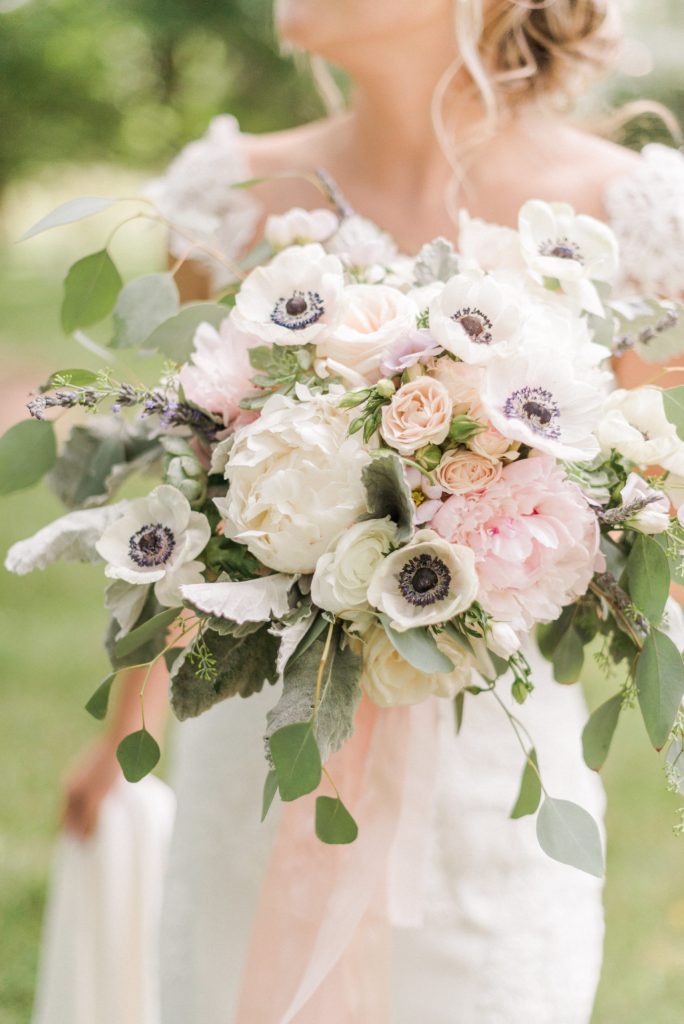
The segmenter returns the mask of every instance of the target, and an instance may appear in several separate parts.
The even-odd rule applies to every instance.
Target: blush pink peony
[[[474,551],[479,582],[478,601],[496,620],[509,622],[515,630],[531,629],[536,623],[553,621],[564,607],[585,593],[594,572],[603,568],[603,559],[599,552],[599,531],[597,521],[578,487],[570,481],[551,457],[541,456],[506,465],[499,479],[478,495],[452,495],[442,506],[430,523],[431,528],[449,541],[465,545]]]
[[[260,341],[247,336],[234,325],[230,317],[226,317],[217,329],[208,323],[201,323],[194,334],[192,360],[181,368],[179,379],[186,397],[199,407],[222,417],[225,425],[240,426],[254,420],[257,414],[240,410],[239,403],[245,394],[255,389],[250,380],[254,372],[249,361],[249,349]]]

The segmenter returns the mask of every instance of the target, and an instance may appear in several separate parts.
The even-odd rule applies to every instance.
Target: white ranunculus
[[[531,272],[537,279],[554,278],[560,281],[565,291],[576,296],[586,310],[599,316],[603,314],[603,306],[593,281],[610,282],[614,280],[618,266],[618,243],[613,231],[603,222],[585,215],[576,215],[574,210],[568,203],[547,203],[540,200],[530,200],[520,209],[518,225],[523,255]]]
[[[585,357],[587,343],[578,326],[579,342],[574,346],[575,322],[570,318],[548,315],[548,334],[535,322],[534,332],[528,327],[524,345],[507,357],[496,357],[486,366],[482,389],[482,405],[491,424],[504,436],[561,459],[587,461],[599,454],[599,444],[595,436],[607,386],[608,377]]]
[[[203,563],[195,560],[208,543],[211,532],[208,521],[202,513],[192,511],[189,502],[175,487],[161,484],[146,497],[130,501],[121,517],[106,529],[96,545],[97,553],[108,563],[105,572],[108,577],[139,585],[154,584],[156,597],[161,604],[171,606],[182,603],[180,588],[183,584],[202,583]]]
[[[433,530],[418,530],[409,544],[391,553],[378,564],[371,578],[368,590],[368,602],[389,617],[393,628],[402,631],[415,627],[444,622],[466,610],[475,599],[478,588],[474,554],[469,548],[443,540]]]
[[[473,661],[462,648],[454,643],[449,643],[443,635],[438,638],[438,644],[452,661],[454,667],[451,672],[428,674],[420,672],[400,656],[389,640],[383,628],[375,625],[364,636],[363,663],[361,686],[372,702],[380,706],[387,707],[420,703],[432,696],[452,698],[472,682]]]
[[[453,276],[430,304],[429,320],[431,333],[447,351],[468,363],[487,363],[494,355],[507,353],[518,340],[525,320],[524,298],[508,284],[480,271],[471,271]]]
[[[645,386],[629,390],[617,389],[608,396],[598,428],[598,437],[602,450],[608,454],[612,448],[631,461],[642,466],[657,465],[679,476],[684,476],[684,444],[678,436],[675,426],[666,418],[661,388]]]
[[[653,489],[638,473],[630,473],[621,492],[621,498],[623,505],[628,505],[633,502],[642,499],[651,499],[649,504],[632,516],[627,522],[636,529],[645,534],[655,534],[663,532],[669,528],[670,522],[669,510],[671,505],[668,498],[663,492]]]
[[[267,218],[264,231],[266,238],[275,251],[293,245],[305,245],[310,243],[325,242],[339,227],[339,219],[333,211],[323,208],[310,211],[299,207],[294,207],[280,215],[272,215]]]
[[[326,247],[328,251],[339,255],[347,267],[356,270],[363,270],[374,265],[387,266],[397,257],[397,246],[389,234],[383,231],[371,221],[357,214],[352,214],[342,220],[339,230],[328,240]]]
[[[313,573],[319,557],[326,552],[337,535],[352,525],[367,507],[360,473],[370,458],[357,435],[347,436],[351,413],[338,407],[339,397],[335,395],[305,397],[303,402],[277,395],[266,402],[259,420],[238,430],[224,471],[230,487],[226,498],[214,500],[226,522],[226,532],[241,541],[266,566],[285,573]]]
[[[287,346],[318,342],[337,320],[339,302],[344,285],[342,264],[336,256],[327,254],[319,243],[302,246],[292,246],[280,252],[265,266],[258,267],[247,276],[238,292],[232,318],[240,329],[267,342]]]
[[[379,368],[386,351],[401,336],[409,333],[415,326],[416,308],[409,298],[395,288],[380,284],[374,285],[361,284],[346,286],[341,298],[338,320],[335,326],[317,346],[317,356],[325,360],[328,371],[357,384],[359,377],[374,384],[381,375]]]
[[[319,558],[311,585],[312,601],[319,607],[347,618],[345,614],[349,609],[367,606],[367,592],[370,579],[377,565],[391,549],[396,540],[397,527],[389,517],[359,522],[344,532],[337,539],[332,550]]]

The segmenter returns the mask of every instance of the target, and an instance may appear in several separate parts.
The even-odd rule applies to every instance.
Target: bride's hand
[[[104,735],[82,753],[67,775],[63,788],[63,800],[61,816],[61,824],[66,831],[80,839],[86,839],[93,833],[96,827],[101,804],[114,783],[121,777],[121,771],[116,758],[116,745],[108,735]]]

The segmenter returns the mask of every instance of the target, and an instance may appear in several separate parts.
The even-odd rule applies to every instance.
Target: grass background
[[[82,709],[85,702],[107,669],[100,641],[105,625],[101,575],[96,567],[56,565],[45,572],[16,579],[0,569],[0,856],[0,910],[2,921],[2,955],[0,959],[0,1024],[23,1024],[29,1020],[44,900],[59,801],[59,781],[69,761],[100,728]],[[660,760],[650,748],[637,712],[624,715],[605,774],[608,800],[607,934],[603,974],[592,1024],[680,1024],[684,1018],[684,840],[676,840],[670,831],[681,799],[666,793]],[[60,200],[79,194],[134,194],[138,179],[127,172],[91,167],[74,176],[36,178],[11,189],[4,202],[5,233],[0,243],[0,355],[2,359],[0,418],[3,428],[22,417],[25,395],[54,369],[64,366],[97,366],[96,359],[62,336],[58,324],[60,281],[71,260],[102,245],[113,223],[108,213],[16,247],[10,241]],[[45,484],[2,500],[0,508],[0,550],[41,527],[62,511]],[[127,277],[162,261],[162,239],[133,226],[117,237],[113,250]],[[591,707],[614,692],[615,683],[605,680],[590,666],[585,684]]]

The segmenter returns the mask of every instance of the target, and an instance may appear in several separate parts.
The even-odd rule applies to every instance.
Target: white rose
[[[328,370],[355,384],[359,377],[373,384],[380,376],[380,364],[387,350],[401,335],[406,334],[415,326],[415,307],[409,298],[395,288],[384,285],[359,284],[346,287],[342,294],[337,324],[317,347],[317,356],[325,359]]]
[[[642,499],[652,499],[649,504],[633,515],[627,522],[635,528],[644,534],[656,534],[667,530],[670,524],[670,517],[669,513],[670,503],[666,495],[662,492],[650,487],[642,477],[635,473],[630,473],[621,492],[622,505],[628,505],[632,502]]]
[[[471,684],[473,665],[466,652],[456,644],[449,644],[445,652],[454,664],[454,670],[448,673],[427,674],[420,672],[399,655],[387,637],[383,627],[375,626],[364,636],[363,666],[361,685],[371,701],[382,707],[415,704],[434,696],[452,698],[465,687]],[[438,644],[443,648],[444,637],[439,637]]]
[[[311,593],[314,603],[319,607],[345,617],[346,610],[367,605],[367,590],[370,579],[377,565],[390,550],[396,539],[397,528],[389,517],[357,523],[339,536],[332,551],[323,554],[318,561],[311,585]]]
[[[368,588],[368,602],[388,616],[394,629],[401,631],[420,626],[445,622],[468,608],[477,595],[478,585],[473,551],[463,546],[445,541],[432,530],[418,530],[410,543],[387,556],[376,567]]]
[[[330,209],[317,209],[310,211],[297,206],[280,215],[272,215],[267,218],[264,231],[266,239],[275,250],[282,249],[292,245],[304,245],[310,243],[326,241],[339,227],[339,219]]]
[[[225,476],[230,482],[227,498],[214,500],[226,523],[226,534],[239,538],[264,565],[285,573],[313,573],[318,560],[342,531],[352,526],[366,508],[365,493],[360,474],[369,457],[357,435],[346,436],[351,414],[338,407],[338,397],[318,395],[299,402],[283,396],[274,396],[266,403],[259,420],[238,430],[226,465]]]
[[[617,389],[609,395],[604,405],[603,415],[599,423],[597,434],[602,450],[607,453],[614,449],[631,461],[639,465],[657,465],[679,476],[684,476],[684,444],[678,436],[675,428],[665,415],[661,388],[645,386],[631,390]]]

